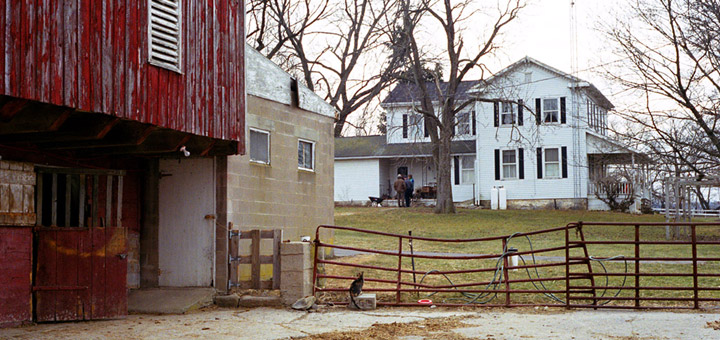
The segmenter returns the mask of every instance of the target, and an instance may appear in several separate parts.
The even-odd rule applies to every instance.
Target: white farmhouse
[[[607,118],[614,105],[593,85],[526,56],[485,81],[464,82],[459,99],[474,98],[476,103],[457,115],[452,155],[453,197],[455,201],[468,201],[488,207],[501,191],[509,208],[607,209],[607,205],[596,197],[594,182],[621,167],[629,180],[626,186],[620,185],[620,195],[643,196],[644,188],[641,184],[644,177],[639,165],[646,162],[646,157],[607,136]],[[418,188],[431,192],[436,180],[429,144],[422,117],[412,109],[418,104],[419,93],[413,84],[398,84],[383,102],[387,118],[387,136],[336,138],[335,201],[367,201],[367,196],[379,196],[388,191],[391,180],[399,173],[413,173]],[[460,147],[471,141],[475,143],[472,152]]]

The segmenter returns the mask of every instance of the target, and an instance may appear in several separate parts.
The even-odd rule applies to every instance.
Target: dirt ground
[[[0,339],[250,339],[367,340],[371,339],[428,340],[446,339],[453,340],[478,339],[489,340],[514,339],[720,339],[720,311],[679,313],[638,311],[567,311],[563,309],[498,309],[466,308],[383,308],[371,311],[351,311],[343,307],[325,308],[313,313],[277,308],[237,309],[221,309],[213,307],[184,315],[131,315],[124,319],[87,322],[44,324],[0,330]]]

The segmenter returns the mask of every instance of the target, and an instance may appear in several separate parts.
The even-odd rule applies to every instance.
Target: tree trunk
[[[437,200],[434,212],[437,213],[445,213],[447,214],[456,212],[453,201],[451,175],[451,159],[450,150],[451,142],[451,134],[444,131],[442,132],[439,141],[439,146],[437,158],[437,179],[438,177]]]
[[[342,131],[345,124],[346,117],[344,117],[341,115],[342,116],[338,116],[338,119],[335,123],[334,128],[334,137],[341,137],[342,135]]]

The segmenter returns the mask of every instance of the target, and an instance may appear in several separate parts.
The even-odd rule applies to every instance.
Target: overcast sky
[[[516,22],[508,28],[503,39],[504,45],[491,65],[494,72],[528,55],[533,58],[567,73],[572,73],[571,55],[572,47],[570,30],[571,18],[571,2],[575,2],[577,27],[578,76],[595,84],[606,96],[611,97],[613,91],[599,72],[603,70],[599,65],[618,59],[608,45],[605,36],[599,29],[602,24],[612,23],[620,8],[628,0],[528,0],[527,6],[520,13]]]

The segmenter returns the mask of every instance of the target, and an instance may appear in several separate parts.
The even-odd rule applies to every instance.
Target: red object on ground
[[[432,300],[428,299],[421,299],[417,301],[419,302],[417,303],[422,304],[432,304]]]

